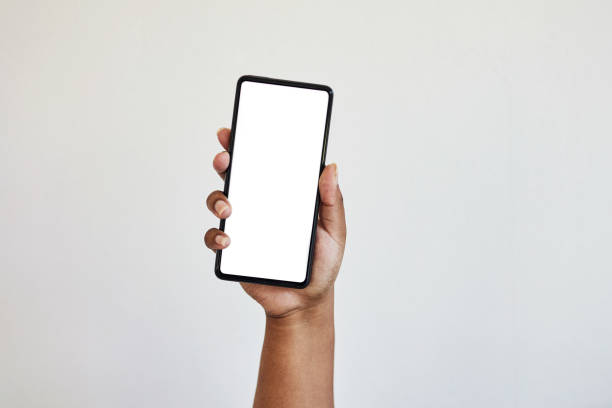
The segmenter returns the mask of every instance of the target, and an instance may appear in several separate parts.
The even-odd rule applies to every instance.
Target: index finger
[[[217,132],[217,136],[220,143],[226,151],[227,150],[229,149],[230,135],[230,130],[231,129],[222,127]]]

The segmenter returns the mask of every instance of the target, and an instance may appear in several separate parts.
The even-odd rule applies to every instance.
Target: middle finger
[[[207,206],[210,211],[214,213],[218,217],[224,219],[231,215],[231,206],[227,198],[222,191],[217,190],[211,193],[208,197],[206,201]]]
[[[227,151],[223,151],[214,156],[213,163],[213,167],[222,179],[225,179],[225,173],[228,167],[229,167],[230,157],[229,153]]]

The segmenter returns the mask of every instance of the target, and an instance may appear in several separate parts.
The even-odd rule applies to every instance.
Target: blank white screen
[[[241,88],[232,159],[231,175],[228,196],[232,206],[232,215],[226,220],[225,231],[231,238],[231,245],[222,252],[220,271],[226,274],[299,282],[305,281],[320,166],[329,96],[325,91],[245,81]]]

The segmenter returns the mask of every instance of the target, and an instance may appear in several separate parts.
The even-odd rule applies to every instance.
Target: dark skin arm
[[[333,163],[325,168],[319,180],[319,187],[321,198],[311,282],[306,289],[292,289],[248,283],[240,283],[245,291],[263,307],[266,315],[266,327],[257,387],[253,407],[275,408],[314,407],[333,407],[334,312],[334,283],[341,265],[346,237],[346,226],[342,195],[338,186],[337,166]],[[217,133],[218,139],[225,150],[214,157],[213,167],[223,179],[230,159],[227,149],[229,144],[230,130],[222,127]],[[231,214],[231,204],[221,191],[214,191],[207,199],[207,206],[218,218],[228,218]],[[204,239],[207,247],[213,250],[223,249],[231,244],[230,237],[214,227],[206,232]]]

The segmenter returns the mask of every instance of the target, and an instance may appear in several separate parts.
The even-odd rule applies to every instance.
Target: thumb
[[[346,232],[345,214],[342,195],[338,183],[338,172],[336,163],[326,166],[321,175],[319,181],[320,198],[319,219],[322,227],[338,242],[345,242]]]

